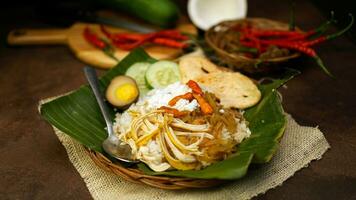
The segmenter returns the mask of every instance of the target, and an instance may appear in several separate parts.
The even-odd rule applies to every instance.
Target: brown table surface
[[[0,12],[0,33],[3,42],[0,49],[0,199],[90,199],[91,197],[83,181],[68,159],[67,154],[55,135],[50,125],[41,118],[37,110],[39,100],[61,94],[77,88],[85,82],[82,71],[84,64],[77,60],[66,47],[56,46],[21,47],[11,48],[6,46],[4,37],[10,29],[25,27],[49,27],[43,21],[36,16],[31,6],[17,6],[9,7],[3,6]],[[283,95],[283,104],[286,111],[291,114],[301,125],[318,126],[322,130],[330,144],[332,148],[318,161],[312,162],[308,168],[302,169],[280,186],[260,196],[255,199],[356,199],[356,89],[356,46],[344,37],[320,46],[318,50],[321,57],[337,78],[331,79],[323,74],[312,62],[305,61],[294,63],[302,66],[303,74],[288,83],[288,88],[280,90]],[[266,6],[265,1],[249,1],[249,16],[269,17],[279,20],[288,20],[289,13],[287,1],[277,0],[272,0]],[[315,27],[325,20],[317,8],[307,1],[297,1],[297,22],[299,26],[308,29]]]

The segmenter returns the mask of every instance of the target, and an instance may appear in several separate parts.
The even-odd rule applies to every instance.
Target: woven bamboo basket
[[[118,163],[114,163],[107,158],[102,154],[88,149],[86,148],[87,152],[96,165],[105,170],[113,173],[121,177],[126,180],[134,183],[143,184],[162,189],[171,190],[187,189],[200,188],[205,188],[219,185],[224,183],[228,181],[213,179],[198,179],[177,177],[163,176],[155,176],[147,175],[138,169],[134,167],[124,167]]]
[[[300,56],[300,54],[296,52],[289,53],[289,54],[282,57],[278,57],[260,60],[262,59],[250,58],[243,55],[234,53],[228,52],[222,48],[222,43],[221,41],[225,39],[221,33],[228,31],[230,28],[242,23],[250,23],[253,27],[264,30],[268,29],[271,30],[288,30],[289,27],[288,24],[276,21],[263,18],[246,18],[246,19],[227,21],[222,22],[212,27],[205,32],[205,39],[207,43],[215,52],[223,63],[234,69],[243,71],[249,73],[254,73],[270,71],[274,70],[279,68],[281,63]],[[255,66],[258,65],[258,67]]]

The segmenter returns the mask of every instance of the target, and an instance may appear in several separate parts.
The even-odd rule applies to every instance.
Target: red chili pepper
[[[84,30],[83,34],[86,40],[91,44],[98,48],[103,49],[106,47],[106,43],[104,42],[100,39],[99,38],[96,34],[92,33],[88,27],[87,26]]]
[[[264,40],[260,40],[261,43],[265,45],[275,45],[277,46],[286,48],[298,51],[307,55],[311,57],[314,57],[316,54],[314,50],[310,48],[297,43],[291,42],[280,42]]]
[[[316,34],[321,34],[327,30],[331,23],[332,24],[334,22],[333,19],[331,19],[321,25],[317,28],[312,30],[310,30],[306,32],[302,35],[297,36],[293,37],[287,38],[284,40],[293,41],[298,41],[305,40],[310,37],[313,36],[318,35]]]
[[[136,41],[144,39],[148,37],[148,36],[152,36],[152,34],[146,34],[128,33],[114,33],[116,34],[111,33],[103,26],[101,26],[101,29],[104,34],[109,38],[112,40],[117,41],[123,42],[126,41]]]
[[[126,33],[119,33],[117,34],[113,34],[112,37],[113,40],[121,40],[138,41],[144,39],[148,36],[140,34]]]
[[[154,38],[152,41],[153,43],[158,44],[165,46],[177,48],[183,48],[187,47],[187,44],[176,41],[171,39],[163,38]]]
[[[199,85],[194,81],[192,80],[190,80],[186,83],[188,87],[192,89],[193,93],[200,94],[198,95],[203,95],[203,92]]]
[[[327,40],[327,37],[323,36],[321,37],[320,37],[316,39],[315,40],[302,42],[301,45],[306,46],[315,46],[313,45],[319,44]]]
[[[244,27],[238,29],[242,34],[240,37],[240,42],[242,46],[253,48],[258,48],[262,52],[267,47],[271,45],[275,45],[280,47],[289,49],[297,51],[309,56],[313,58],[317,63],[328,75],[332,76],[314,50],[310,48],[310,47],[323,42],[334,39],[338,37],[348,31],[352,26],[354,22],[354,17],[350,13],[351,21],[345,28],[340,31],[330,35],[322,36],[312,40],[306,40],[309,38],[314,38],[319,35],[326,31],[330,24],[335,23],[334,17],[332,12],[331,19],[317,28],[309,31],[305,33],[294,31],[285,31],[263,30],[258,30]]]
[[[313,36],[321,34],[327,30],[330,26],[331,24],[335,23],[334,14],[335,13],[331,12],[331,16],[329,20],[325,22],[315,29],[311,30],[308,31],[294,36],[286,37],[282,39],[277,39],[275,40],[281,42],[284,41],[301,41],[305,40],[310,37]]]
[[[309,56],[309,57],[313,58],[316,62],[321,68],[325,73],[332,77],[333,76],[324,65],[322,61],[318,56],[314,50],[307,46],[303,45],[303,43],[296,41],[287,41],[267,40],[260,40],[260,43],[264,46],[274,45],[285,48],[297,51]],[[241,41],[243,45],[244,44],[251,44],[251,42]],[[250,39],[250,36],[247,36],[248,39]],[[319,39],[322,40],[324,39]]]
[[[321,59],[316,53],[313,49],[300,45],[295,44],[292,44],[288,45],[281,45],[287,48],[296,50],[309,56],[314,59],[320,68],[327,74],[331,77],[333,77],[333,76],[327,68],[326,68]]]
[[[255,37],[252,35],[249,34],[245,35],[246,40],[240,41],[241,44],[247,47],[254,48],[256,48],[257,49],[259,53],[265,52],[267,48],[261,43],[262,40]]]
[[[242,40],[240,37],[240,43],[241,41],[243,45],[249,47],[257,48],[258,52],[260,53],[265,52],[263,51],[267,48],[262,47],[261,43],[260,42],[260,38],[254,34],[254,30],[250,28],[248,29],[242,29],[243,34],[242,36]]]
[[[259,39],[254,36],[251,35],[250,38],[251,40],[255,45],[258,50],[258,52],[261,52],[262,48],[261,50],[261,44]]]
[[[302,45],[301,44],[293,43],[278,43],[274,45],[290,49],[295,50],[304,54],[314,59],[321,69],[327,74],[332,77],[334,76],[330,73],[330,72],[325,66],[320,58],[313,49],[310,48]]]
[[[294,36],[295,37],[289,37],[278,39],[268,39],[268,41],[274,44],[281,43],[287,43],[285,44],[292,43],[298,43],[302,45],[303,46],[312,46],[318,44],[319,44],[325,41],[334,39],[338,37],[343,34],[351,28],[354,22],[354,18],[350,13],[351,21],[345,28],[338,32],[330,35],[320,37],[310,41],[306,41],[306,39],[317,34],[319,34],[323,32],[327,29],[330,24],[334,22],[333,16],[332,14],[332,18],[322,25],[317,28],[318,29],[311,30],[303,34]],[[255,41],[255,38],[252,36],[256,36],[256,34],[247,34],[243,37],[247,38],[252,41]],[[263,35],[262,31],[261,33],[257,34]]]
[[[123,34],[119,36],[112,40],[115,46],[116,46],[119,48],[126,50],[131,50],[142,45],[150,40],[154,37],[154,34],[147,34],[141,35],[135,34],[129,35],[131,34]],[[122,37],[121,38],[121,39],[118,38]]]
[[[150,35],[137,34],[129,33],[121,33],[113,34],[108,31],[102,24],[101,26],[101,30],[108,38],[112,40],[113,44],[118,47],[125,50],[130,50],[139,46],[145,42],[148,38],[148,36],[152,36]]]
[[[183,48],[187,46],[188,45],[176,40],[186,40],[189,38],[186,36],[181,34],[179,31],[175,30],[165,30],[154,33],[143,34],[129,33],[119,33],[113,34],[108,31],[104,26],[101,26],[101,30],[107,37],[111,39],[115,46],[122,49],[126,50],[130,50],[146,43],[147,42],[153,42],[153,43],[171,47],[178,48]]]
[[[158,37],[163,37],[172,39],[177,40],[186,40],[190,39],[186,36],[182,34],[177,30],[163,30],[156,33],[157,38]]]
[[[99,38],[96,34],[92,33],[90,29],[87,27],[86,27],[83,32],[84,37],[89,43],[98,48],[102,50],[106,55],[110,57],[116,61],[119,61],[114,55],[112,46],[103,40]]]
[[[305,54],[310,56],[312,57],[316,55],[315,51],[312,49],[308,47],[301,45],[297,43],[288,42],[280,42],[264,40],[260,40],[261,44],[268,45],[275,45],[277,46],[286,48],[298,51]]]
[[[117,47],[124,50],[131,50],[143,44],[145,42],[143,41],[138,41],[129,43],[125,43],[113,41],[113,44]]]

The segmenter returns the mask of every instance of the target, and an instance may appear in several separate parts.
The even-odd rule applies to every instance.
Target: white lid
[[[188,0],[188,13],[190,18],[194,24],[198,27],[203,30],[207,30],[212,26],[222,21],[229,20],[233,20],[238,19],[245,18],[247,13],[247,0]]]

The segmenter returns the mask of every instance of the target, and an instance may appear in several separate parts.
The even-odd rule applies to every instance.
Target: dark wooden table
[[[65,150],[56,137],[50,125],[43,120],[38,113],[37,108],[39,100],[61,94],[77,88],[85,82],[82,71],[84,64],[77,60],[66,47],[56,46],[21,47],[6,47],[5,42],[5,35],[10,29],[25,27],[50,27],[37,17],[31,6],[1,6],[0,11],[0,31],[2,42],[0,50],[0,199],[90,199],[91,197],[83,181],[68,159]],[[292,115],[301,125],[318,126],[323,131],[331,146],[330,150],[324,155],[322,160],[311,163],[308,168],[302,169],[280,186],[256,198],[257,199],[356,199],[356,83],[356,46],[344,37],[318,47],[319,54],[337,78],[331,79],[323,74],[311,61],[294,62],[302,66],[303,74],[288,83],[288,89],[281,89],[283,96],[285,110]],[[289,14],[287,1],[278,0],[268,1],[249,1],[249,16],[269,17],[278,20],[287,21]],[[297,24],[306,30],[315,27],[325,19],[317,9],[308,1],[297,1]]]

